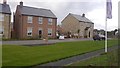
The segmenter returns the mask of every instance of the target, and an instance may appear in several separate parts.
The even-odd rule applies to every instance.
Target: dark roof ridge
[[[7,6],[9,6],[9,4],[6,4],[0,3],[0,5]]]
[[[73,15],[77,15],[81,16],[82,15],[72,13],[68,13]]]
[[[30,6],[22,6],[24,7],[31,8],[38,9],[49,10],[50,12],[50,9],[38,8]],[[18,6],[20,6],[19,4]]]

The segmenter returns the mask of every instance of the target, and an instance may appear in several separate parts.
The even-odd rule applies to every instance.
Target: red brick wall
[[[23,15],[21,21],[19,19],[19,23],[16,24],[16,27],[18,31],[16,32],[19,34],[17,34],[19,38],[23,39],[28,38],[27,35],[27,27],[33,27],[32,31],[33,29],[32,33],[33,31],[32,36],[32,38],[37,38],[38,36],[38,29],[41,28],[42,28],[43,32],[43,36],[44,38],[47,37],[48,33],[48,28],[52,28],[52,37],[50,38],[55,38],[56,36],[56,29],[57,23],[57,19],[53,19],[53,21],[52,25],[48,25],[48,18],[45,18],[44,16],[43,20],[43,24],[39,24],[38,21],[38,17],[37,16],[33,16],[33,22],[31,23],[27,23],[27,17],[29,16]]]
[[[21,36],[20,37],[20,32],[21,20],[21,15],[19,11],[18,7],[17,5],[17,9],[15,14],[13,26],[14,34],[13,38],[20,38]]]

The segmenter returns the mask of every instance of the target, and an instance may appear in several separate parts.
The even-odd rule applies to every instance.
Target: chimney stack
[[[83,12],[82,17],[85,17],[85,14]]]
[[[21,0],[20,5],[21,6],[23,6],[23,2]]]
[[[3,0],[3,4],[7,4],[6,0]]]

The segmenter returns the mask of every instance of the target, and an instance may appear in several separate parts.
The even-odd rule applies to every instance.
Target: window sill
[[[53,35],[48,35],[50,37]]]
[[[32,37],[32,35],[27,35],[28,37]]]
[[[29,23],[27,24],[31,24],[33,23]]]
[[[51,25],[53,24],[49,24],[47,25]]]
[[[41,25],[44,23],[37,23]]]

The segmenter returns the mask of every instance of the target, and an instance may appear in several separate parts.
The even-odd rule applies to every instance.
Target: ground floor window
[[[50,27],[48,30],[48,36],[52,36],[52,29]]]
[[[4,34],[4,27],[2,27],[4,26],[0,27],[0,35],[3,36]]]
[[[32,27],[28,27],[27,30],[27,36],[32,36]]]

